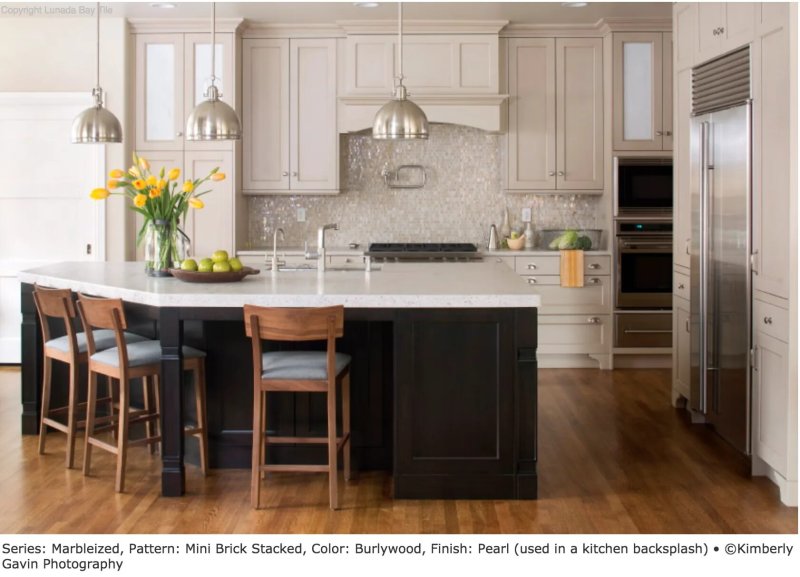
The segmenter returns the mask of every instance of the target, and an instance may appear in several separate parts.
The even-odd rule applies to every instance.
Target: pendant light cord
[[[398,42],[398,73],[399,84],[402,84],[403,80],[403,7],[402,2],[398,2],[398,33],[399,37]]]
[[[215,36],[215,2],[212,2],[212,16],[211,51],[211,86],[215,85],[215,55],[216,51]]]
[[[96,9],[96,87],[99,88],[100,86],[100,2],[96,2]]]

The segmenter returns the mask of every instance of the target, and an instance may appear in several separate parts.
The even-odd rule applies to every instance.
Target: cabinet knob
[[[691,255],[690,246],[691,239],[687,238],[685,242],[685,251],[687,255]]]
[[[547,174],[550,176],[551,176],[551,177],[556,175],[556,172],[555,171],[551,171]]]
[[[597,317],[590,317],[587,319],[587,323],[590,324],[600,324],[600,319]]]
[[[530,284],[532,285],[537,283],[537,279],[534,277],[529,277],[527,280],[528,284]]]
[[[596,270],[600,268],[600,265],[597,263],[592,263],[588,265],[588,269],[592,270]]]
[[[670,131],[665,131],[664,134],[666,136],[672,136],[672,132]]]
[[[656,131],[656,136],[663,136],[664,133],[661,131]]]
[[[176,137],[181,137],[183,136],[183,132],[179,131],[176,133]]]
[[[763,320],[764,323],[770,325],[774,322],[773,321],[772,317],[766,316]]]
[[[685,322],[685,331],[688,333],[690,333],[690,321],[687,319]]]
[[[565,172],[563,171],[558,171],[557,174],[559,176],[565,176]]]
[[[597,285],[598,284],[601,282],[599,278],[593,277],[595,278],[590,278],[588,281],[589,284]]]
[[[685,289],[685,285],[682,283],[681,282],[678,286],[679,289],[681,290]]]
[[[296,177],[298,176],[298,172],[296,171],[294,171],[291,173],[292,177]]]
[[[283,177],[285,177],[289,176],[289,172],[288,171],[284,171],[281,173]]]
[[[530,270],[535,270],[537,269],[537,265],[535,263],[531,263],[527,265],[527,269]]]

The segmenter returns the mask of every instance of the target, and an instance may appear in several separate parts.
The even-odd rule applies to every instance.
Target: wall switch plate
[[[306,220],[306,209],[301,207],[296,208],[296,218],[297,222],[305,222]]]
[[[522,209],[522,221],[525,222],[531,222],[531,220],[532,212],[530,207],[527,207]]]

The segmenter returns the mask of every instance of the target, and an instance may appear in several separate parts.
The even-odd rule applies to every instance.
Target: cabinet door
[[[206,206],[201,209],[190,208],[187,216],[186,231],[192,242],[192,251],[197,258],[210,257],[215,250],[222,249],[234,254],[234,200],[233,155],[232,151],[187,151],[185,155],[186,179],[200,178],[206,175],[215,167],[219,167],[219,171],[225,173],[227,178],[221,182],[210,181],[204,184],[199,191],[211,190],[200,198]]]
[[[690,255],[690,245],[692,225],[691,188],[690,153],[692,124],[691,120],[691,69],[687,68],[677,73],[675,94],[676,98],[676,116],[674,122],[675,145],[673,171],[673,184],[674,188],[673,203],[674,236],[673,234],[673,264],[687,268],[691,268]]]
[[[614,109],[613,122],[613,149],[618,150],[661,150],[663,145],[662,140],[662,33],[614,33],[613,46]]]
[[[721,53],[722,49],[722,42],[724,37],[725,17],[725,3],[698,2],[698,24],[697,28],[698,40],[697,46],[698,52],[695,63],[698,64],[715,57]]]
[[[750,2],[728,2],[725,6],[725,25],[724,37],[722,43],[722,52],[727,52],[745,45],[753,41],[755,34],[755,29],[757,21],[757,12],[758,4]]]
[[[691,341],[690,302],[684,299],[673,297],[673,348],[674,352],[673,359],[673,400],[682,395],[687,401],[690,395],[691,373]]]
[[[556,115],[557,168],[556,181],[558,190],[603,189],[604,181],[603,161],[604,157],[603,132],[603,87],[602,38],[558,39],[556,41],[556,92],[557,96]]]
[[[291,89],[290,120],[290,186],[293,191],[320,192],[336,192],[338,188],[338,136],[336,118],[336,39],[303,39],[290,41],[290,85]]]
[[[184,83],[185,109],[187,118],[192,109],[206,99],[205,92],[211,82],[211,49],[210,38],[208,34],[186,34],[184,40]],[[235,96],[233,34],[226,33],[218,34],[215,39],[216,44],[214,69],[215,83],[221,95],[221,100],[235,108],[236,100]],[[187,150],[220,149],[232,149],[233,141],[212,142],[194,141],[186,141],[185,147]]]
[[[673,150],[673,69],[673,60],[672,53],[674,48],[673,43],[673,35],[670,33],[662,33],[662,91],[662,150]]]
[[[609,315],[592,316],[588,315],[541,315],[538,319],[538,342],[537,353],[542,354],[593,354],[609,352],[611,341],[611,324]]]
[[[184,145],[183,132],[185,128],[184,105],[184,40],[182,34],[136,34],[136,101],[135,140],[137,150],[182,150]]]
[[[788,412],[795,401],[789,397],[788,353],[788,344],[759,331],[755,331],[755,366],[752,371],[753,395],[753,431],[752,435],[753,453],[772,467],[780,474],[786,476],[788,472]]]
[[[698,37],[697,32],[697,3],[685,3],[677,2],[673,4],[673,28],[676,41],[674,47],[674,67],[677,72],[693,66],[697,48]]]
[[[289,41],[280,39],[243,39],[243,71],[242,76],[243,98],[243,189],[247,192],[289,191]]]
[[[139,151],[140,156],[144,157],[150,164],[152,173],[158,175],[162,167],[167,174],[171,169],[176,168],[181,171],[181,175],[178,181],[179,188],[185,178],[184,169],[184,155],[182,150],[176,151],[157,151]],[[137,260],[144,260],[144,240],[140,243],[137,242],[136,253]],[[143,219],[137,212],[134,219],[135,221],[135,226],[138,242],[138,234],[143,224]],[[186,231],[186,223],[181,223],[180,227]]]
[[[555,44],[554,39],[512,39],[508,41],[509,85],[508,184],[509,190],[556,190],[556,103]]]
[[[790,167],[793,160],[791,156],[789,119],[790,114],[789,35],[788,26],[775,29],[761,38],[754,51],[754,107],[753,128],[754,132],[753,169],[753,248],[757,255],[753,288],[782,298],[789,298],[790,247],[788,241],[791,224],[790,207]]]

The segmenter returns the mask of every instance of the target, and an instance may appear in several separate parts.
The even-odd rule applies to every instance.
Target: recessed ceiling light
[[[364,8],[374,8],[379,6],[379,2],[353,2],[354,6]]]
[[[176,4],[174,3],[160,2],[158,3],[151,3],[151,7],[155,8],[164,9],[171,9],[176,8]]]
[[[563,7],[574,8],[581,8],[587,6],[588,2],[563,2],[561,3]]]

